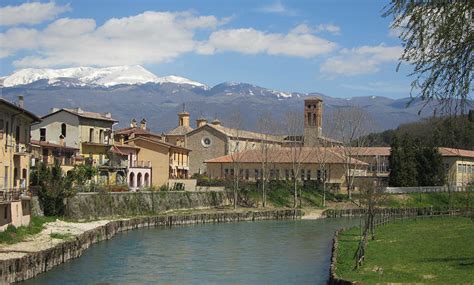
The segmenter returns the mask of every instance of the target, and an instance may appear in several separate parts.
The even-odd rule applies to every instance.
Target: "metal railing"
[[[151,166],[151,161],[130,161],[130,167],[140,167],[145,168],[143,167],[150,168]]]
[[[21,196],[23,195],[27,195],[29,194],[27,189],[19,189],[21,188],[15,189],[1,189],[0,192],[0,202],[4,202],[19,201]]]
[[[384,192],[382,193],[394,194],[398,194],[419,193],[429,193],[450,192],[461,192],[466,190],[466,188],[461,186],[430,186],[426,187],[384,187],[382,191]]]

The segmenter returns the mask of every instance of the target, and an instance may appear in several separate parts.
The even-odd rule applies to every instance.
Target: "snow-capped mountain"
[[[47,85],[76,86],[93,86],[110,87],[118,85],[136,85],[150,83],[162,84],[165,83],[184,84],[204,88],[208,87],[204,84],[186,78],[170,75],[172,76],[158,77],[138,64],[133,66],[121,66],[101,68],[86,67],[82,67],[59,69],[37,69],[31,68],[19,70],[11,75],[3,78],[3,87],[11,87],[31,84],[40,80],[47,81]]]

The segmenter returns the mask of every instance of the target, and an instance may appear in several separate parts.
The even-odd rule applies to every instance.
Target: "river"
[[[66,263],[21,284],[179,284],[325,284],[328,277],[333,232],[339,227],[359,224],[359,220],[339,219],[325,219],[323,220],[268,221],[178,226],[171,228],[160,227],[135,230],[119,234],[110,240],[93,245],[79,258]]]

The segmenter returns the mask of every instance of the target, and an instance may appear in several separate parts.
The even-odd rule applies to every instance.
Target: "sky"
[[[224,82],[244,82],[285,92],[318,92],[332,97],[383,96],[393,98],[408,97],[410,92],[410,67],[403,64],[397,73],[398,59],[403,49],[395,31],[389,29],[391,19],[382,17],[382,12],[388,1],[311,0],[303,1],[231,1],[215,0],[211,1],[105,0],[57,1],[53,2],[17,1],[1,0],[0,5],[0,76],[6,76],[17,70],[25,68],[59,68],[83,66],[99,67],[125,65],[141,65],[158,76],[179,75],[211,86]]]

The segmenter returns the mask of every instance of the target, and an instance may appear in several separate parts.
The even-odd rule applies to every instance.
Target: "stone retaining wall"
[[[0,283],[8,283],[17,282],[29,279],[39,274],[50,270],[54,267],[71,259],[80,257],[85,250],[95,243],[112,238],[117,233],[134,229],[147,227],[168,226],[189,224],[216,223],[263,220],[299,219],[302,215],[302,211],[298,210],[271,210],[268,211],[226,212],[218,213],[205,213],[185,215],[169,215],[149,217],[145,217],[112,221],[104,225],[76,236],[74,240],[64,242],[48,249],[36,252],[28,253],[21,257],[0,261]]]
[[[196,192],[174,191],[149,191],[145,192],[128,192],[90,193],[79,193],[73,197],[66,200],[66,211],[65,216],[69,218],[80,219],[94,219],[113,216],[130,216],[159,214],[159,213],[167,210],[201,208],[210,208],[221,207],[231,205],[231,202],[226,192]]]

